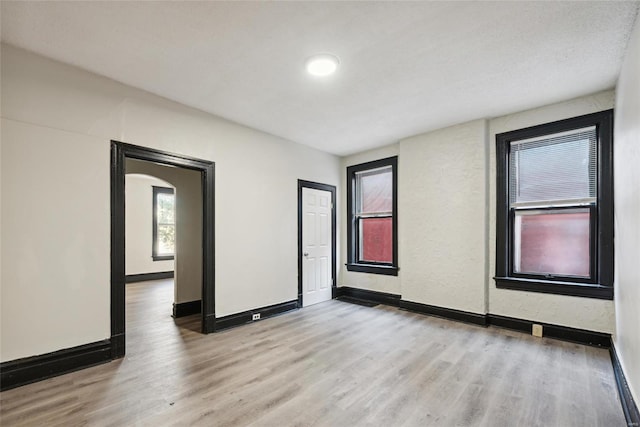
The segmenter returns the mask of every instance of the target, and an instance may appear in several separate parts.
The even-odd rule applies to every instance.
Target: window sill
[[[170,260],[174,260],[174,255],[159,255],[161,256],[152,255],[153,261],[161,261]]]
[[[365,264],[361,264],[347,263],[346,266],[348,271],[361,272],[366,273],[396,276],[398,275],[399,268],[395,266],[387,265]]]
[[[494,277],[496,288],[546,293],[570,296],[593,298],[609,300],[613,300],[613,288],[596,284],[582,284],[569,282],[551,281],[530,279],[507,277]]]

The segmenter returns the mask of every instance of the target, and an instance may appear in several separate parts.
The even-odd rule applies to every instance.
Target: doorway
[[[213,332],[215,321],[214,243],[214,162],[183,156],[111,140],[111,346],[113,359],[124,357],[125,351],[125,163],[128,158],[198,171],[201,177],[202,201],[202,289],[201,329],[202,333]]]
[[[145,165],[149,168],[161,168],[173,171],[191,173],[198,188],[194,191],[200,199],[200,177],[198,172],[184,169],[164,167],[153,163],[127,159],[125,173],[125,245],[126,249],[125,264],[125,283],[134,283],[143,281],[174,278],[175,265],[176,233],[175,210],[176,188],[169,180],[154,171],[138,171],[130,167],[132,161]],[[202,219],[198,218],[197,223],[199,228]],[[201,213],[201,208],[196,212]],[[200,287],[198,282],[198,293]]]
[[[298,180],[298,307],[304,307],[332,299],[336,292],[336,186],[301,180]]]

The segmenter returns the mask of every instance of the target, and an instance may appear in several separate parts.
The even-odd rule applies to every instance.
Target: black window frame
[[[496,270],[494,279],[498,288],[612,300],[613,296],[614,262],[614,232],[613,217],[614,211],[613,190],[613,109],[498,134],[496,136],[496,154],[497,158],[496,171]],[[595,125],[597,138],[597,188],[596,205],[590,207],[591,218],[590,235],[590,278],[533,275],[513,272],[513,246],[515,209],[509,205],[509,161],[511,142],[585,128]]]
[[[347,213],[348,217],[347,226],[347,260],[346,267],[348,271],[360,272],[385,275],[397,276],[399,268],[398,265],[398,251],[397,190],[397,156],[386,158],[351,166],[347,167]],[[358,234],[359,230],[356,212],[357,183],[356,174],[370,170],[391,166],[392,176],[392,246],[392,263],[364,262],[358,260],[359,249],[358,246],[359,238]]]
[[[157,202],[158,194],[170,194],[174,195],[174,189],[168,187],[152,186],[153,190],[152,207],[152,257],[153,261],[157,261],[174,260],[175,254],[175,247],[174,250],[174,254],[170,255],[159,255],[157,250],[158,246],[158,241],[157,212]],[[174,228],[176,225],[174,222]]]

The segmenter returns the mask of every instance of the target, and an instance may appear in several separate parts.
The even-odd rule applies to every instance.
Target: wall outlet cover
[[[543,335],[543,326],[539,324],[533,324],[532,327],[532,335],[538,337],[542,337]]]
[[[260,313],[257,313],[252,315],[252,320],[259,320],[261,316]]]

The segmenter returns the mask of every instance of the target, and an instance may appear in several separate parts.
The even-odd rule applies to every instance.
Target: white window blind
[[[597,193],[597,141],[596,126],[524,140],[512,141],[510,146],[509,197],[510,206],[514,208],[523,207],[581,205],[596,203]]]

